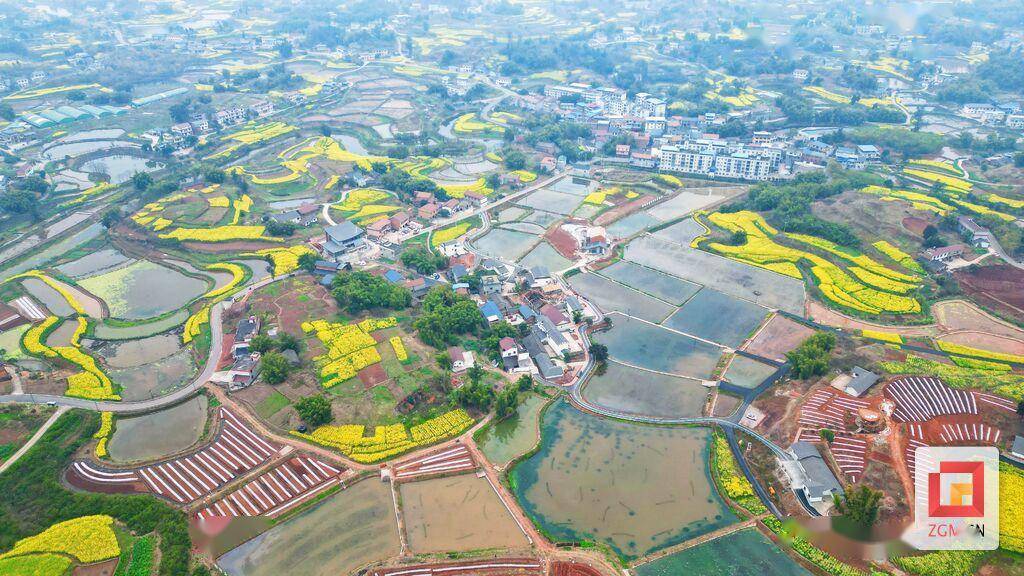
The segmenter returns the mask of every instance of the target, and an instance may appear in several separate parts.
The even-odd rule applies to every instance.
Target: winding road
[[[267,278],[253,284],[233,297],[211,306],[210,324],[211,328],[211,342],[209,354],[203,369],[189,384],[165,395],[149,399],[129,402],[113,401],[99,401],[63,396],[39,394],[18,394],[0,395],[0,403],[46,404],[126,415],[148,413],[183,402],[199,392],[210,379],[216,370],[221,352],[223,340],[222,313],[225,306],[229,306],[252,291],[283,279],[293,276],[295,272],[285,275]]]

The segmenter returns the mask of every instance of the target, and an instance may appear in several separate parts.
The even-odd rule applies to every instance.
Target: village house
[[[945,262],[953,258],[961,256],[967,248],[964,244],[954,244],[949,246],[931,248],[927,249],[922,252],[923,257],[929,261],[934,262]]]
[[[325,228],[326,237],[322,247],[324,257],[332,259],[336,261],[343,259],[346,254],[358,249],[364,245],[364,231],[350,221],[342,221],[341,223]]]
[[[452,372],[457,373],[467,370],[475,365],[474,353],[471,351],[467,351],[458,346],[453,346],[448,348],[447,352],[452,362]]]
[[[390,219],[385,218],[372,222],[366,226],[365,231],[369,238],[378,239],[382,237],[393,230]]]
[[[439,204],[432,202],[420,207],[417,211],[417,216],[422,219],[429,221],[436,217],[441,208]]]
[[[993,240],[991,232],[985,227],[980,225],[970,216],[958,216],[957,223],[959,232],[969,240],[973,246],[980,248],[987,249],[992,244]]]
[[[279,223],[290,223],[306,227],[308,227],[318,222],[320,207],[315,204],[303,204],[301,206],[275,214],[271,215],[270,218]]]

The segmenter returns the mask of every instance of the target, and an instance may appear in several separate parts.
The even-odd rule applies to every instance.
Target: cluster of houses
[[[193,112],[187,122],[183,122],[172,125],[169,130],[163,134],[162,139],[177,148],[184,147],[190,139],[199,135],[211,132],[218,128],[225,128],[243,123],[254,118],[261,118],[271,115],[275,110],[274,104],[268,100],[264,100],[248,106],[234,106],[221,109],[213,113],[213,123],[204,112]]]
[[[1024,114],[1021,102],[1013,101],[1001,104],[983,103],[965,103],[960,110],[961,116],[989,125],[1003,125],[1012,129],[1024,129]]]

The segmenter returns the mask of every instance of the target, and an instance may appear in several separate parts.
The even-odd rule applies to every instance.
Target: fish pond
[[[811,576],[809,572],[754,528],[738,531],[692,548],[669,555],[636,567],[632,571],[638,576],[677,576],[681,574],[690,574],[704,576]]]
[[[542,444],[537,452],[516,466],[510,474],[514,493],[528,515],[552,538],[561,541],[595,540],[606,544],[624,558],[634,559],[723,527],[737,520],[715,491],[708,470],[711,431],[700,428],[676,428],[645,426],[602,418],[581,412],[561,401],[545,411],[542,421]]]
[[[525,453],[534,447],[537,441],[537,420],[541,411],[547,400],[537,394],[529,394],[519,405],[514,413],[497,423],[483,429],[475,439],[478,445],[488,460],[498,466],[504,466],[520,455]]]

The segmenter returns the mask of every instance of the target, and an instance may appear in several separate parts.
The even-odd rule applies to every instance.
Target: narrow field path
[[[32,448],[45,433],[57,420],[61,416],[70,409],[67,407],[60,407],[54,413],[36,432],[23,446],[8,459],[0,465],[0,475],[15,463],[26,453]]]

